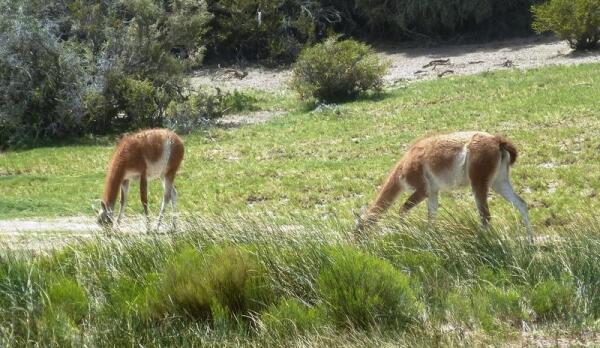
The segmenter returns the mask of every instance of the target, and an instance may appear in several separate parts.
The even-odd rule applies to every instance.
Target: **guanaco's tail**
[[[508,152],[510,156],[510,165],[513,165],[517,159],[518,155],[518,153],[517,149],[513,143],[511,141],[504,137],[500,135],[496,135],[496,138],[498,142],[500,149]]]

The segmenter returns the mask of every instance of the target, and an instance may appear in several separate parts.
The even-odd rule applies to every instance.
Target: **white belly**
[[[430,168],[426,168],[426,175],[430,192],[431,191],[445,191],[468,185],[470,181],[467,172],[467,159],[468,151],[465,145],[462,151],[457,154],[451,166],[442,172],[438,173],[433,173]]]

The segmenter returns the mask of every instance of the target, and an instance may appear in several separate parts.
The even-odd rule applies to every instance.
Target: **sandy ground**
[[[475,45],[459,45],[423,48],[401,48],[388,45],[377,47],[378,55],[389,60],[391,65],[385,80],[388,86],[413,81],[440,78],[445,76],[473,74],[489,71],[517,68],[521,69],[552,65],[567,65],[594,62],[600,62],[600,52],[573,53],[566,43],[552,38],[532,37],[531,38],[507,40]],[[76,217],[49,219],[45,218],[31,219],[0,220],[0,247],[34,249],[59,247],[74,239],[87,238],[101,232],[91,215]],[[213,66],[198,71],[192,79],[193,86],[207,85],[227,90],[250,88],[275,92],[286,88],[286,82],[290,75],[290,68],[267,69],[255,66],[222,68]],[[223,127],[234,127],[263,122],[283,113],[259,111],[240,115],[231,115],[219,121]],[[145,230],[142,218],[133,218],[120,229],[126,233],[138,233]]]
[[[593,62],[600,62],[600,52],[592,52],[574,53],[567,43],[550,37],[530,37],[492,42],[492,43],[419,48],[402,48],[389,45],[376,46],[379,55],[390,62],[390,68],[385,78],[386,85],[390,86],[407,81],[425,80],[439,78],[445,76],[475,74],[488,71],[516,68],[522,69],[539,67],[547,65],[568,65]],[[286,88],[286,83],[291,74],[290,68],[271,69],[255,66],[221,68],[217,66],[212,66],[197,71],[192,79],[192,86],[206,85],[226,90],[243,89],[250,88],[267,91],[279,91]]]

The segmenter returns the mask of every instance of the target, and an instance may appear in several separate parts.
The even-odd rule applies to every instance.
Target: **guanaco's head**
[[[98,215],[97,220],[97,222],[101,227],[106,228],[112,226],[113,222],[113,214],[104,201],[101,201],[101,209],[97,211]]]

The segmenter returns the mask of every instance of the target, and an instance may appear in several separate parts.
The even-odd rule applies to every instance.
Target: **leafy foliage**
[[[589,49],[596,48],[600,39],[600,2],[596,0],[550,0],[547,2],[533,7],[532,9],[534,16],[533,28],[538,32],[552,31],[559,37],[568,41],[571,47],[577,49]]]
[[[355,98],[358,94],[371,90],[377,91],[381,89],[383,81],[382,79],[387,69],[387,63],[380,60],[369,46],[352,40],[336,41],[333,37],[303,51],[295,65],[290,83],[291,87],[299,93],[302,98],[309,98],[313,97],[319,100],[327,102],[336,102]]]

